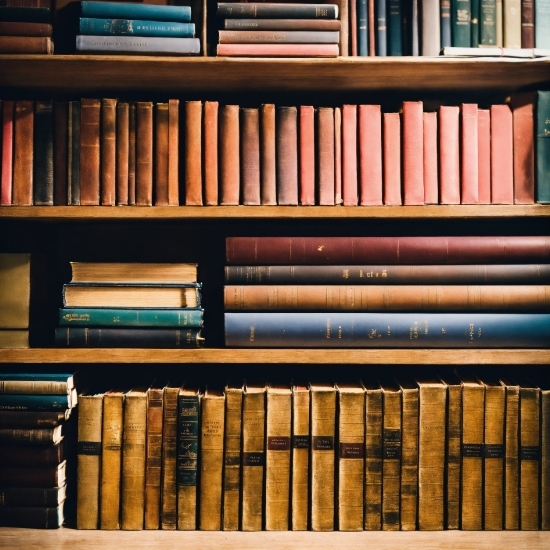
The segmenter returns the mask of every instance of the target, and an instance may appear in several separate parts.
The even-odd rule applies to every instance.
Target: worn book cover
[[[292,389],[292,474],[291,497],[292,501],[291,512],[291,530],[307,530],[308,526],[309,495],[310,447],[310,395],[309,388],[304,385],[294,385]]]

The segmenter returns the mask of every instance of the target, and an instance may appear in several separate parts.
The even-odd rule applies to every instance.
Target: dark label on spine
[[[236,466],[240,465],[240,456],[238,455],[226,455],[225,460],[225,465],[228,466]]]
[[[520,460],[533,460],[538,461],[540,458],[540,450],[539,446],[521,446],[520,451]]]
[[[388,445],[384,444],[383,449],[383,459],[400,459],[401,457],[401,446],[399,445]]]
[[[86,455],[101,455],[101,442],[93,442],[79,441],[77,445],[77,454]]]
[[[485,458],[491,458],[504,459],[504,445],[500,444],[485,444],[484,449],[484,454]]]
[[[401,430],[399,429],[384,429],[383,436],[383,440],[385,444],[388,443],[392,444],[390,443],[400,444],[401,442]]]
[[[364,445],[361,441],[360,443],[340,443],[339,454],[340,458],[345,459],[362,459],[364,456]]]
[[[312,436],[312,446],[313,450],[334,450],[334,436]]]
[[[290,437],[282,436],[269,436],[267,439],[267,449],[270,451],[285,451],[290,450]]]
[[[308,449],[309,447],[309,436],[299,436],[295,435],[292,439],[292,444],[293,448],[298,449]]]
[[[245,452],[243,455],[243,466],[264,466],[265,462],[265,457],[264,453],[258,453]]]
[[[479,458],[483,457],[483,444],[462,444],[462,458]]]
[[[366,450],[366,457],[368,458],[377,459],[381,459],[383,454],[382,451],[382,447],[379,445],[367,445]]]

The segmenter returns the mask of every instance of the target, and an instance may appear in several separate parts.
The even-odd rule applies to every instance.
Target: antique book
[[[388,31],[387,18],[387,0],[379,0],[373,4],[375,4],[375,28],[376,38],[375,36],[376,52],[376,56],[387,56]]]
[[[0,507],[0,526],[35,528],[57,528],[61,527],[64,521],[63,503],[53,507]]]
[[[403,108],[403,204],[408,205],[417,205],[424,204],[423,148],[423,103],[420,101],[403,101]]]
[[[151,206],[153,195],[153,105],[151,101],[136,102],[135,150],[135,204],[138,206]]]
[[[2,503],[1,510],[5,507],[55,507],[65,501],[67,492],[67,485],[64,484],[58,487],[45,488],[21,487],[0,487],[0,499]]]
[[[490,109],[478,109],[478,200],[479,204],[491,204],[491,144]]]
[[[437,112],[423,112],[423,141],[424,161],[423,165],[425,202],[427,204],[439,204],[438,149],[438,137],[437,116]]]
[[[68,195],[67,200],[67,205],[80,205],[80,142],[81,120],[81,102],[78,100],[69,102],[68,123],[68,157],[67,161],[68,173],[68,187],[67,191]]]
[[[359,141],[358,145],[359,157],[359,205],[381,205],[383,196],[382,189],[383,185],[382,181],[382,122],[380,105],[358,105],[358,137]]]
[[[11,22],[5,21],[0,21],[0,35],[5,36],[43,36],[48,37],[52,35],[52,27],[51,23],[30,22],[16,21]]]
[[[494,204],[513,204],[514,200],[513,141],[513,119],[512,112],[509,105],[504,104],[502,105],[491,105],[490,109],[491,115],[491,202]]]
[[[120,19],[148,19],[158,21],[189,22],[191,19],[191,8],[188,6],[176,6],[149,4],[121,4],[116,2],[94,1],[82,1],[80,4],[81,16],[86,17],[110,17]]]
[[[136,205],[136,170],[137,154],[136,145],[137,133],[136,135],[137,127],[137,106],[136,102],[131,102],[129,105],[128,139],[128,205]]]
[[[242,204],[247,205],[261,205],[260,180],[260,116],[258,108],[247,108],[243,107],[240,111],[241,120],[240,123],[240,146],[241,188]]]
[[[175,530],[177,518],[176,493],[176,462],[177,440],[178,400],[179,386],[168,385],[164,388],[163,405],[162,457],[161,478],[161,510],[160,514],[161,528],[169,530]]]
[[[25,466],[3,466],[0,470],[0,486],[23,487],[45,488],[58,487],[64,485],[67,479],[67,473],[66,471],[67,461],[65,460],[60,463],[51,465],[47,467]],[[92,509],[88,511],[90,518],[97,515],[97,506],[95,506],[96,511],[94,514],[94,502],[87,503]],[[77,523],[79,509],[77,501]],[[77,482],[80,489],[80,482]],[[78,526],[77,524],[77,528],[85,528]]]
[[[53,106],[54,119],[53,124],[53,171],[54,175],[53,190],[53,205],[67,205],[68,193],[67,185],[68,183],[68,143],[69,101],[54,101]]]
[[[200,38],[162,37],[118,36],[114,40],[112,36],[100,36],[76,35],[76,52],[81,53],[111,53],[133,55],[145,54],[148,55],[179,55],[196,54],[200,53]]]
[[[303,30],[258,30],[222,30],[218,31],[220,44],[298,44],[338,44],[340,35],[339,31]]]
[[[53,205],[54,185],[54,156],[53,152],[54,146],[53,126],[54,120],[53,107],[53,103],[50,99],[49,101],[35,101],[35,115],[33,149],[33,204],[44,206]]]
[[[197,264],[176,262],[168,263],[122,262],[70,262],[72,275],[71,282],[88,283],[113,283],[130,284],[135,283],[168,284],[191,283],[197,282]]]
[[[550,168],[550,92],[546,91],[537,91],[537,97],[536,120],[536,149],[537,153],[536,158],[536,202],[545,204],[550,203],[550,185],[546,176]]]
[[[179,99],[169,99],[168,102],[168,206],[179,206]]]
[[[26,411],[2,411],[0,414],[0,427],[35,428],[55,427],[60,423],[68,419],[70,415],[71,409],[65,409],[67,410],[50,412],[42,411],[38,412]]]
[[[403,40],[403,18],[406,17],[400,0],[388,0],[387,5],[387,24],[388,30],[387,34],[388,38],[388,55],[393,56],[400,56],[404,55]]]
[[[452,42],[453,46],[467,47],[471,47],[471,20],[472,16],[471,9],[471,4],[470,0],[451,0],[451,7],[452,33]]]
[[[399,113],[383,113],[383,205],[402,205],[401,149],[401,118]]]
[[[33,146],[34,124],[34,102],[17,100],[15,103],[14,118],[13,141],[13,176],[12,204],[17,205],[33,205]]]
[[[439,199],[441,204],[460,204],[460,158],[459,135],[459,120],[460,108],[453,106],[441,106],[439,110],[439,121],[440,133],[439,131],[440,188]]]
[[[153,187],[154,201],[155,206],[168,206],[168,154],[169,140],[168,103],[156,103],[153,108],[154,112],[154,175]]]
[[[51,37],[40,37],[18,36],[4,36],[0,35],[0,54],[53,54],[53,42]]]
[[[298,205],[298,148],[297,115],[297,107],[276,106],[276,149],[277,203],[280,205]]]
[[[342,28],[340,20],[308,19],[252,19],[240,18],[238,19],[225,19],[223,28],[227,30],[296,30],[319,31],[338,31]]]
[[[503,45],[507,48],[520,48],[522,44],[521,37],[521,0],[503,0]]]
[[[461,131],[460,135],[461,139],[461,151],[460,155],[461,161],[461,188],[460,192],[461,204],[475,204],[479,202],[478,195],[478,175],[479,170],[478,165],[479,156],[478,149],[478,105],[474,103],[463,103],[461,106]]]
[[[144,36],[167,37],[194,37],[195,33],[195,23],[168,21],[151,21],[144,19],[110,18],[88,17],[79,17],[79,33],[83,35],[91,35],[100,36],[104,35],[121,36]]]
[[[101,100],[97,99],[90,99],[82,98],[81,104],[80,147],[80,205],[98,205],[100,201],[100,124]]]
[[[29,448],[27,445],[13,444],[2,444],[0,456],[0,465],[5,466],[23,466],[44,467],[61,464],[65,457],[65,443],[63,437],[58,443],[54,444],[41,445],[33,446],[32,450],[29,454]],[[23,413],[18,411],[13,413],[18,415],[39,414],[52,414],[50,413]],[[2,417],[6,414],[2,412]]]
[[[76,406],[77,402],[76,391],[75,387],[70,392],[63,395],[43,395],[21,394],[0,394],[0,411],[61,411]]]
[[[276,145],[276,112],[274,104],[269,103],[260,105],[260,179],[260,192],[262,205],[277,205],[277,184],[276,180],[277,176]]]
[[[550,49],[550,41],[548,38],[548,30],[550,26],[550,19],[547,9],[547,3],[539,0],[540,1],[534,3],[534,7],[535,13],[534,12],[535,26],[535,46],[538,48]]]
[[[129,117],[130,107],[128,102],[118,101],[116,113],[116,205],[128,205],[129,180],[129,156],[130,152],[129,135]]]
[[[219,205],[236,205],[240,204],[240,154],[239,146],[240,140],[239,111],[240,109],[238,105],[222,105],[219,110],[219,182],[220,188]]]
[[[521,94],[514,94],[511,99],[513,123],[513,140],[514,168],[513,172],[514,188],[514,204],[533,204],[535,196],[535,117],[536,95],[532,93],[525,93]]]
[[[342,198],[344,206],[354,206],[358,204],[359,197],[358,178],[358,130],[357,105],[351,105],[347,104],[342,106]]]
[[[521,0],[521,48],[535,48],[534,10],[535,1],[531,0]]]
[[[541,439],[540,441],[541,451],[541,530],[550,530],[550,389],[547,381],[543,381],[540,385],[541,414],[540,418],[541,426]]]
[[[235,3],[217,2],[217,10],[216,15],[221,18],[259,18],[282,19],[288,18],[295,19],[338,19],[339,8],[337,4],[310,4],[300,3],[290,4],[264,3]]]
[[[51,11],[49,7],[40,6],[31,10],[21,5],[17,6],[18,5],[3,5],[0,11],[0,20],[10,22],[27,22],[50,23]]]
[[[185,101],[184,116],[185,121],[184,125],[185,163],[185,178],[184,182],[185,188],[185,205],[203,205],[202,156],[202,101]]]
[[[144,529],[160,529],[161,482],[162,458],[163,415],[164,393],[164,389],[153,384],[147,391],[146,446],[144,511]]]
[[[1,150],[2,152],[0,170],[1,177],[0,184],[1,185],[0,200],[0,205],[8,205],[12,204],[13,178],[13,153],[14,113],[14,101],[8,100],[2,100],[2,129]]]
[[[317,183],[318,205],[335,205],[335,151],[334,128],[334,109],[330,107],[319,107],[316,111],[316,119],[317,124],[316,143],[317,171],[316,169]]]
[[[303,531],[308,529],[309,485],[310,421],[309,417],[310,409],[310,397],[309,388],[303,385],[293,385],[292,390],[292,467],[291,474],[292,478],[291,493],[291,529]]]
[[[341,107],[334,107],[334,146],[335,168],[334,166],[335,174],[335,192],[334,201],[335,205],[340,205],[343,203],[342,194],[342,111]]]
[[[52,428],[0,428],[0,445],[10,444],[17,445],[36,445],[57,444],[63,439],[62,428],[62,424]]]
[[[315,205],[316,172],[315,167],[315,132],[314,109],[312,105],[300,105],[299,110],[299,153],[298,157],[299,161],[299,201],[300,205]]]
[[[112,206],[116,205],[116,152],[117,148],[116,137],[116,123],[117,99],[103,98],[101,101],[100,154],[100,168],[101,172],[100,191],[100,201],[101,205]]]
[[[70,373],[37,373],[15,372],[8,372],[4,373],[0,373],[0,393],[21,394],[63,395],[69,393],[75,387],[74,380],[74,375]]]
[[[218,123],[219,103],[216,101],[204,101],[203,124],[203,155],[204,177],[204,205],[218,205],[218,180],[219,176],[218,157]]]

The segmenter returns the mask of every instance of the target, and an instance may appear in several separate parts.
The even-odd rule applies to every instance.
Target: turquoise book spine
[[[189,22],[191,19],[191,6],[174,6],[151,4],[145,4],[110,2],[83,1],[81,4],[81,13],[82,17],[103,18],[132,19],[137,19],[161,21],[170,21]]]
[[[195,27],[194,23],[171,22],[157,21],[122,19],[86,18],[80,18],[79,25],[80,34],[85,35],[116,36],[141,36],[164,37],[175,37],[192,38],[195,34]]]
[[[62,395],[39,395],[17,394],[0,394],[0,411],[63,411],[71,407],[70,398],[68,394]]]
[[[496,0],[480,0],[480,21],[479,25],[480,31],[480,45],[485,46],[496,46]]]
[[[537,104],[536,137],[536,199],[538,203],[550,204],[550,91],[538,91]]]
[[[471,47],[471,0],[451,0],[452,28],[452,46],[457,47]]]

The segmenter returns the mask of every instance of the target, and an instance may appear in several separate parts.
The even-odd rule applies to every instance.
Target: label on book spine
[[[520,451],[520,460],[536,461],[540,460],[540,446],[521,446]]]
[[[292,437],[292,445],[294,449],[308,449],[310,445],[309,444],[309,436],[300,436],[296,435]]]
[[[243,452],[243,466],[265,466],[265,453]]]
[[[282,436],[269,436],[267,439],[267,449],[271,451],[285,451],[290,450],[290,437]]]
[[[484,453],[484,458],[495,458],[500,459],[504,458],[504,444],[485,444]]]
[[[95,442],[79,441],[77,444],[77,454],[88,455],[101,455],[101,442]]]
[[[364,459],[364,442],[359,442],[357,443],[340,443],[339,453],[339,457],[343,459]]]
[[[462,457],[467,458],[479,458],[483,457],[483,444],[462,444]]]
[[[312,446],[313,450],[319,451],[328,450],[334,450],[334,436],[312,436]]]

